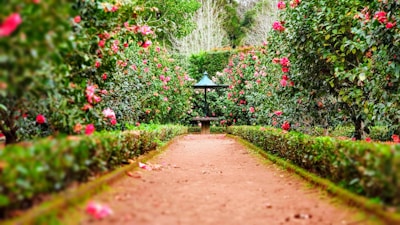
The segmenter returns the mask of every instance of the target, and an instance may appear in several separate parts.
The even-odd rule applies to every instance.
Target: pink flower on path
[[[144,163],[139,162],[139,167],[146,170],[151,171],[152,169],[152,167]]]
[[[89,124],[87,125],[86,125],[85,129],[85,133],[86,135],[90,135],[95,132],[95,126],[93,124]]]
[[[113,212],[110,207],[109,207],[106,205],[91,201],[88,204],[86,207],[86,213],[87,213],[96,219],[102,219],[112,214],[113,214]]]
[[[366,143],[367,142],[371,142],[371,138],[370,137],[366,137],[368,138],[365,138]]]
[[[38,124],[42,124],[46,123],[46,119],[44,115],[40,114],[38,114],[36,118],[36,121]]]
[[[22,20],[21,16],[17,13],[14,13],[12,14],[4,20],[4,21],[0,26],[0,37],[9,36],[15,31],[22,22]]]
[[[250,107],[249,110],[252,114],[253,113],[255,112],[255,108],[254,107]]]

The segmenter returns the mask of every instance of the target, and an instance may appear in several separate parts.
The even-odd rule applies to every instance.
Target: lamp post
[[[208,73],[205,71],[201,80],[193,86],[193,88],[198,89],[204,89],[204,116],[207,117],[208,117],[209,107],[208,108],[207,97],[207,89],[225,88],[229,86],[228,85],[220,84],[216,84],[208,77]]]

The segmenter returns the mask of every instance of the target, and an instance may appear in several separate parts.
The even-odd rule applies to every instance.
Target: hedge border
[[[47,216],[55,215],[61,215],[60,211],[83,202],[89,198],[89,197],[101,192],[105,187],[122,178],[126,175],[127,172],[138,168],[138,162],[144,162],[158,155],[166,150],[170,145],[187,134],[183,134],[177,136],[170,140],[164,145],[156,147],[155,149],[137,157],[134,162],[130,164],[117,169],[97,178],[97,179],[81,185],[76,190],[66,190],[58,194],[54,194],[51,200],[43,202],[25,212],[22,216],[3,221],[0,221],[0,224],[5,225],[13,225],[34,224]]]
[[[295,172],[297,174],[303,179],[319,187],[324,189],[328,194],[334,197],[337,197],[348,205],[360,208],[364,211],[372,214],[376,216],[388,224],[400,224],[400,214],[391,213],[385,210],[382,205],[372,202],[367,198],[353,193],[347,190],[340,187],[336,186],[336,184],[326,179],[317,176],[283,159],[265,152],[265,151],[249,142],[238,136],[228,134],[228,136],[233,138],[239,142],[246,147],[252,150],[264,158],[291,172]]]

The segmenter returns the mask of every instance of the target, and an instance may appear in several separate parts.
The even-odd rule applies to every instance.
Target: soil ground
[[[231,225],[242,224],[257,225],[302,224],[335,225],[380,224],[368,215],[357,209],[346,206],[337,199],[330,197],[324,191],[310,185],[296,175],[285,170],[270,162],[258,157],[235,140],[222,134],[214,135],[197,135],[191,134],[177,139],[164,152],[145,163],[155,165],[161,165],[161,167],[150,171],[142,169],[131,171],[129,175],[111,185],[109,189],[95,196],[91,200],[107,205],[113,210],[113,214],[102,219],[95,219],[85,213],[85,204],[76,208],[80,215],[76,217],[71,215],[68,224],[98,225],[119,224],[146,225],[211,224],[220,225],[227,224]]]

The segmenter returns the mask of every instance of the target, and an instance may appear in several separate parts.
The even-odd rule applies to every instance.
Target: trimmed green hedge
[[[227,129],[226,127],[218,126],[210,126],[210,133],[215,134],[222,133],[226,133],[226,129]],[[188,127],[188,132],[193,133],[200,133],[201,131],[201,127],[197,126],[190,126],[192,127]]]
[[[96,133],[90,136],[72,136],[61,138],[52,138],[42,139],[32,143],[22,143],[15,145],[6,146],[3,150],[0,150],[0,218],[4,218],[11,210],[27,208],[31,206],[41,195],[60,191],[72,184],[76,182],[84,182],[89,179],[116,168],[128,162],[128,160],[138,156],[156,148],[160,143],[168,140],[175,136],[182,134],[187,133],[187,127],[170,125],[158,126],[142,126],[138,129],[121,132],[112,132]]]
[[[189,62],[189,73],[193,79],[197,80],[197,81],[201,79],[206,70],[210,78],[216,75],[217,72],[221,72],[225,68],[229,61],[229,58],[236,52],[233,50],[224,50],[222,51],[215,51],[203,52],[196,54],[191,55]]]
[[[379,200],[386,204],[399,206],[400,202],[400,144],[391,145],[378,143],[370,143],[363,141],[353,141],[339,140],[329,137],[314,137],[296,132],[287,132],[274,128],[263,128],[251,126],[234,126],[228,128],[228,133],[238,136],[254,144],[268,152],[289,161],[294,164],[320,176],[326,178],[355,193]]]

